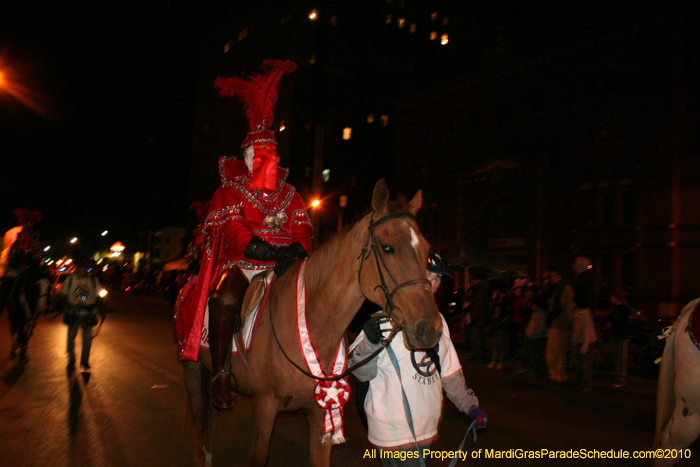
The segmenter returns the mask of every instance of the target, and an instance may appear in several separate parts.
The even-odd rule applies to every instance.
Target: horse
[[[50,283],[48,278],[37,268],[30,267],[19,274],[14,280],[10,288],[6,301],[3,305],[7,307],[12,337],[12,348],[10,357],[13,359],[17,358],[19,366],[27,362],[27,351],[29,339],[32,335],[38,317],[49,309],[49,295]]]
[[[260,309],[254,338],[247,355],[233,354],[231,360],[232,386],[240,393],[253,397],[253,439],[250,462],[253,466],[263,466],[267,461],[269,444],[275,420],[279,412],[304,410],[310,426],[310,466],[325,467],[330,465],[331,444],[344,440],[328,439],[326,412],[314,396],[323,382],[304,370],[306,351],[302,354],[297,319],[298,279],[304,282],[306,289],[306,326],[321,368],[337,367],[337,356],[346,349],[338,344],[344,341],[345,331],[366,298],[388,311],[396,329],[402,329],[405,343],[410,348],[430,348],[436,345],[442,333],[442,323],[426,277],[426,270],[429,245],[420,232],[414,216],[422,203],[422,194],[419,190],[409,203],[390,201],[386,182],[382,179],[375,186],[372,199],[372,211],[317,249],[303,265],[297,260],[287,272],[273,281],[264,304]],[[183,362],[192,418],[197,432],[195,458],[200,465],[211,465],[213,429],[218,412],[212,407],[207,390],[211,376],[211,358],[209,349],[201,347],[198,362]],[[345,386],[349,397],[347,382],[343,380]]]
[[[688,448],[700,435],[700,346],[700,335],[693,336],[692,329],[697,329],[692,320],[700,320],[700,298],[692,301],[684,307],[676,321],[665,334],[667,340],[661,360],[658,383],[655,440],[655,450],[660,449],[669,455],[653,460],[656,467],[675,465],[680,459],[679,455],[671,454]]]

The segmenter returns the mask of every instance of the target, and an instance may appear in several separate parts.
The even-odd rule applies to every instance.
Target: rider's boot
[[[241,304],[248,284],[247,280],[239,269],[233,274],[224,274],[219,284],[209,300],[209,341],[214,375],[212,404],[219,410],[230,409],[232,404],[232,392],[230,374],[226,369],[230,363],[231,347],[234,334],[240,325]]]
[[[230,379],[229,375],[225,370],[230,355],[233,336],[233,316],[235,309],[229,305],[225,304],[221,298],[214,296],[209,299],[209,341],[212,359],[212,365],[214,374],[213,387],[213,404],[218,410],[230,409],[232,403]]]

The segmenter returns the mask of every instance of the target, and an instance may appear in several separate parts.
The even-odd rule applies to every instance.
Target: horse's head
[[[364,264],[360,273],[360,281],[364,295],[370,300],[390,312],[393,320],[403,328],[405,344],[411,349],[421,349],[432,348],[437,344],[442,332],[442,322],[432,294],[430,284],[426,278],[427,259],[429,251],[429,244],[421,234],[414,217],[422,203],[422,195],[420,190],[408,204],[389,202],[389,192],[382,178],[375,187],[372,202],[373,212],[369,221],[367,245],[368,249],[363,258]]]

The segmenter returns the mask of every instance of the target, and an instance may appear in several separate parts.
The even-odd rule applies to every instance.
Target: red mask
[[[277,180],[277,166],[279,159],[273,146],[267,144],[263,145],[254,144],[254,150],[253,167],[250,187],[254,189],[259,189],[267,192],[271,192],[276,188]]]

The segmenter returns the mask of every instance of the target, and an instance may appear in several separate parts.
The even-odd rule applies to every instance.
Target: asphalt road
[[[65,349],[66,328],[59,319],[41,318],[29,346],[30,361],[21,372],[9,359],[9,331],[5,315],[0,322],[0,466],[68,466],[72,467],[143,466],[192,466],[193,432],[186,406],[186,394],[181,379],[182,370],[175,355],[172,327],[172,310],[163,302],[113,293],[107,299],[113,309],[93,344],[91,373],[67,373]],[[578,393],[571,385],[558,385],[516,374],[513,368],[498,371],[468,362],[460,350],[467,381],[473,387],[489,417],[489,428],[474,441],[468,438],[464,449],[481,456],[456,465],[491,466],[583,466],[647,466],[650,461],[595,459],[582,460],[486,458],[487,450],[503,451],[516,450],[579,450],[618,451],[651,450],[653,442],[655,389],[654,381],[631,378],[629,386],[615,390],[600,373],[592,393]],[[252,399],[239,395],[232,411],[220,415],[214,449],[214,466],[246,466],[251,441]],[[268,466],[308,465],[308,428],[304,413],[288,413],[279,415],[272,440]],[[380,465],[378,460],[362,459],[369,446],[352,398],[345,411],[347,444],[333,448],[332,461],[333,466]],[[435,450],[456,451],[467,427],[466,417],[447,402]],[[697,442],[690,450],[696,458],[678,465],[696,465],[700,456]],[[449,464],[432,460],[428,466]]]

